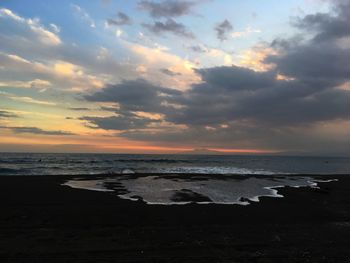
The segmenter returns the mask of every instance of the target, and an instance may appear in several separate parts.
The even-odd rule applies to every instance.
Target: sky
[[[94,0],[90,1],[74,0],[33,1],[3,0],[0,4],[0,152],[90,152],[123,153],[175,153],[203,149],[239,154],[273,154],[350,155],[350,0],[147,0]]]

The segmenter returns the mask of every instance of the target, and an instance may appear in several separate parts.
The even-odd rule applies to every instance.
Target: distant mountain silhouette
[[[218,151],[217,151],[204,148],[198,148],[188,151],[179,152],[178,154],[185,154],[202,155],[222,155],[226,153]]]

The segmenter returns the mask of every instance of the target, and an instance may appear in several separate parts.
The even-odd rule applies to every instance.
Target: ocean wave
[[[132,174],[140,175],[155,174],[170,174],[168,175],[177,174],[185,174],[208,175],[277,175],[275,174],[283,175],[283,174],[287,175],[287,173],[269,171],[261,169],[253,169],[233,167],[223,167],[217,166],[213,167],[196,167],[190,166],[192,167],[164,167],[142,168],[127,168],[109,169],[105,171],[101,171],[96,174],[105,175],[118,175],[125,174],[123,175]]]
[[[119,168],[87,167],[80,167],[42,166],[36,166],[29,169],[19,168],[20,169],[6,168],[0,168],[0,175],[70,175],[99,175],[104,176],[123,175],[134,174],[138,175],[161,174],[167,174],[171,175],[176,174],[213,175],[266,175],[285,174],[287,173],[276,172],[259,169],[254,169],[231,167],[222,167],[218,166],[212,167],[179,167],[181,166],[173,167],[156,167],[148,168],[150,167],[133,168],[129,167]]]
[[[148,171],[151,173],[155,173],[155,174],[159,173],[164,174],[215,174],[228,175],[232,174],[243,175],[247,174],[262,175],[268,175],[281,174],[283,173],[272,172],[274,171],[269,171],[261,169],[253,169],[233,167],[222,167],[218,166],[202,167],[196,167],[190,166],[192,167],[175,167],[159,168],[152,170]]]
[[[136,158],[135,159],[131,159],[125,158],[127,159],[116,159],[110,160],[108,161],[112,161],[115,163],[154,163],[165,164],[184,163],[192,163],[193,161],[194,160],[176,159],[150,159],[144,158],[140,159]]]

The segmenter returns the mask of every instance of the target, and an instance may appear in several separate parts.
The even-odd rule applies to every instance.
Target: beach
[[[71,188],[62,184],[73,177],[69,176],[0,176],[0,198],[1,202],[0,225],[0,262],[7,262],[350,262],[350,183],[350,178],[346,175],[329,175],[316,177],[320,179],[339,179],[328,183],[319,183],[319,188],[304,187],[300,188],[285,187],[278,190],[285,198],[260,197],[260,202],[251,202],[249,206],[235,205],[203,204],[171,205],[148,205],[141,201],[133,201],[122,199],[112,192],[102,192]]]

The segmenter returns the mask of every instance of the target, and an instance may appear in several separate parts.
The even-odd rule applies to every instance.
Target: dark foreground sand
[[[262,202],[245,207],[234,205],[149,206],[142,203],[123,200],[110,193],[95,192],[60,186],[63,177],[0,177],[0,262],[183,262],[350,262],[350,176],[337,176],[339,182],[323,183],[320,190],[307,188],[296,189],[288,188],[279,190],[287,198],[262,198]]]

